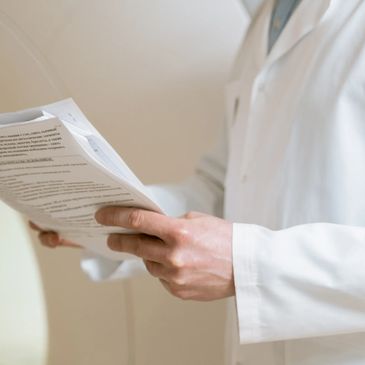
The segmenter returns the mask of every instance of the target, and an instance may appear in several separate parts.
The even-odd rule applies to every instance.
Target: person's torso
[[[236,73],[227,87],[227,107],[229,138],[229,158],[226,182],[225,217],[231,221],[258,224],[273,229],[283,229],[294,225],[315,222],[328,222],[352,225],[365,225],[365,114],[365,2],[361,0],[302,0],[268,55],[267,50],[268,30],[274,1],[268,0],[254,20],[247,34],[240,56]],[[238,347],[239,360],[242,365],[365,365],[365,335],[361,334]]]

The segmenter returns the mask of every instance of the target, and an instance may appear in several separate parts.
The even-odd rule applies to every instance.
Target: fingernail
[[[95,214],[95,220],[99,223],[101,224],[103,220],[103,214],[101,210],[98,210]]]
[[[108,244],[109,249],[113,250],[114,252],[116,249],[115,244],[111,242],[108,241],[107,246]]]
[[[111,234],[111,236],[110,234],[107,240],[107,243],[108,247],[112,250],[116,250],[118,245],[117,242],[116,236],[115,234]]]

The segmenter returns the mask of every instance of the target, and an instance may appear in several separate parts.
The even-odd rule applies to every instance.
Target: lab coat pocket
[[[242,91],[242,84],[241,80],[234,80],[227,85],[225,90],[226,106],[226,126],[228,133],[228,152],[230,156],[230,160],[240,161],[242,157],[243,146],[244,138],[244,132],[245,126],[241,117],[242,113],[241,97]],[[240,145],[240,149],[236,147]]]
[[[225,106],[226,110],[225,111],[226,115],[227,127],[230,129],[235,123],[237,119],[237,115],[239,110],[240,102],[240,81],[238,80],[234,80],[227,84],[225,88]]]

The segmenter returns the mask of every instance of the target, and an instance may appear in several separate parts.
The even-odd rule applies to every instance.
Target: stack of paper
[[[114,150],[90,123],[75,103],[70,99],[52,104],[19,112],[0,115],[0,198],[10,206],[25,215],[35,223],[46,230],[57,231],[64,238],[75,241],[96,252],[112,259],[123,259],[126,255],[113,252],[106,246],[106,238],[109,233],[122,231],[119,229],[100,226],[94,219],[95,212],[102,206],[120,206],[137,207],[162,212],[160,208],[149,195],[147,188],[143,185]]]

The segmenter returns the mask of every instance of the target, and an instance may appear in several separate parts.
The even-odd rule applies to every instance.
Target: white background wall
[[[0,112],[50,102],[62,97],[72,96],[94,124],[106,137],[143,181],[147,183],[178,181],[191,173],[195,162],[201,153],[208,148],[215,136],[217,126],[223,118],[223,85],[243,30],[244,23],[237,0],[30,0],[26,1],[0,0]],[[220,365],[223,361],[223,338],[224,302],[206,303],[180,302],[170,296],[151,278],[136,278],[127,283],[111,283],[100,285],[91,283],[79,272],[77,252],[64,250],[50,251],[35,245],[43,277],[47,300],[50,334],[49,365],[90,365],[98,364],[158,365],[201,364]]]

